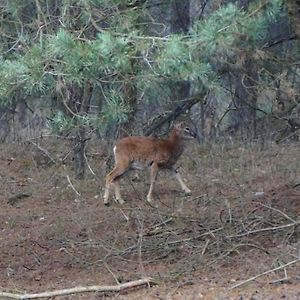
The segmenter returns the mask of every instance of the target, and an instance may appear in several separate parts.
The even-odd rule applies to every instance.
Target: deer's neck
[[[173,147],[173,151],[179,155],[183,152],[183,147],[184,145],[182,137],[174,130],[173,130],[170,135],[169,140]]]

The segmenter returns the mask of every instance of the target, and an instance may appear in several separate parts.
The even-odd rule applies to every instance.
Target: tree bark
[[[239,132],[243,139],[250,139],[256,137],[256,121],[257,99],[257,89],[256,91],[257,74],[254,63],[250,59],[246,57],[242,69],[236,71],[234,75],[235,85],[235,89],[232,104],[233,108],[230,112],[230,127],[234,130],[231,132]]]
[[[286,3],[288,10],[288,14],[290,19],[292,23],[292,26],[296,35],[298,39],[298,44],[299,46],[300,32],[300,1],[298,0],[288,0],[290,1],[286,1]]]
[[[190,0],[183,1],[179,0],[167,1],[162,3],[156,0],[151,0],[150,3],[149,11],[154,21],[149,29],[151,34],[163,37],[178,33],[187,33],[190,25]],[[165,120],[172,121],[168,118],[179,116],[178,112],[181,111],[180,107],[186,104],[181,105],[183,100],[191,96],[190,93],[190,81],[179,81],[175,82],[172,80],[168,81],[166,78],[164,85],[169,87],[165,89],[171,92],[165,94],[163,97],[167,98],[166,103],[167,101],[169,107],[167,109],[172,111],[166,118],[160,119],[153,124],[146,132],[146,134],[155,131],[150,128],[156,128],[161,121],[165,124]],[[159,110],[157,108],[156,114]]]
[[[74,164],[75,178],[80,180],[84,179],[85,175],[86,162],[85,159],[85,150],[87,138],[86,135],[87,130],[85,125],[82,119],[88,114],[93,88],[92,82],[87,81],[83,87],[73,84],[68,87],[68,102],[70,110],[69,113],[73,114],[74,119],[75,117],[75,137],[73,142]]]
[[[128,114],[128,118],[126,122],[121,126],[120,137],[130,136],[134,133],[135,123],[135,115],[137,103],[137,90],[135,80],[135,74],[130,74],[128,80],[124,83],[123,88],[123,93],[125,100],[127,104],[131,109],[130,113]]]

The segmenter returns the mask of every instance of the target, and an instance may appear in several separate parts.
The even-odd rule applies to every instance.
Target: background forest
[[[73,141],[77,178],[83,178],[84,151],[87,141],[92,137],[115,139],[128,134],[162,134],[162,126],[179,117],[187,118],[198,134],[200,142],[234,137],[246,140],[260,140],[272,139],[278,142],[297,137],[300,123],[299,115],[299,9],[297,1],[188,1],[64,0],[34,0],[26,1],[1,1],[0,104],[0,137],[2,141],[23,140],[47,134],[59,134]]]
[[[299,154],[300,120],[300,5],[298,0],[236,0],[0,0],[0,204],[0,296],[15,297],[4,292],[32,292],[92,284],[120,284],[142,278],[158,285],[144,292],[136,291],[122,299],[300,299],[299,262],[300,163]],[[125,179],[122,187],[126,202],[123,206],[113,203],[111,207],[103,207],[102,196],[105,177],[112,164],[112,147],[116,139],[129,135],[138,135],[166,137],[173,123],[184,119],[197,134],[197,141],[189,142],[178,166],[193,194],[183,198],[172,181],[161,176],[155,190],[156,208],[145,202],[145,198],[149,177],[144,174]],[[71,299],[102,299],[102,294],[95,293]]]

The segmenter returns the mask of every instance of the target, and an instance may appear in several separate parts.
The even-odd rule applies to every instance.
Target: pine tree
[[[13,0],[3,3],[1,9],[1,26],[3,33],[1,37],[0,78],[0,102],[2,106],[12,104],[20,93],[26,97],[41,97],[41,101],[51,98],[55,106],[54,114],[49,116],[51,128],[63,132],[73,133],[74,139],[73,147],[75,158],[77,178],[84,178],[84,150],[88,135],[87,128],[97,126],[103,129],[114,124],[131,124],[136,110],[137,90],[158,99],[157,86],[173,86],[182,81],[192,85],[195,93],[203,96],[209,91],[220,90],[223,74],[244,73],[252,78],[245,70],[245,57],[257,66],[263,65],[267,68],[269,63],[267,50],[263,52],[262,47],[265,43],[269,24],[284,14],[281,1],[254,2],[245,10],[233,4],[222,6],[207,17],[196,22],[187,31],[166,36],[152,36],[146,20],[149,20],[147,2],[120,0],[109,1],[105,0],[27,1],[25,6],[23,1]],[[94,94],[101,94],[103,101],[100,105],[101,109],[96,114],[89,109]],[[124,126],[124,130],[130,132],[132,128]],[[251,117],[255,119],[256,109]]]

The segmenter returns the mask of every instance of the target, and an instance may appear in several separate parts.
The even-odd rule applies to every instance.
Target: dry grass
[[[72,158],[64,144],[55,140],[44,140],[40,145],[56,163],[52,163],[33,145],[3,145],[1,154],[0,177],[1,200],[2,205],[0,223],[1,236],[0,285],[2,289],[13,291],[54,289],[89,284],[113,284],[146,276],[156,277],[159,286],[143,292],[133,292],[130,297],[156,299],[179,299],[183,292],[187,298],[197,297],[201,294],[206,299],[222,299],[244,293],[245,297],[252,295],[251,284],[229,294],[224,289],[238,282],[292,260],[300,254],[299,234],[300,195],[300,172],[299,145],[295,144],[278,146],[273,144],[262,145],[214,145],[208,146],[190,145],[179,163],[183,176],[194,195],[185,198],[174,181],[163,173],[159,176],[155,191],[158,208],[152,207],[145,201],[148,185],[148,174],[141,173],[138,182],[125,177],[122,183],[125,205],[114,203],[108,208],[102,204],[102,191],[106,169],[105,159],[107,154],[104,146],[89,145],[88,152],[89,165],[96,175],[87,170],[87,180],[80,182],[73,179]],[[289,291],[276,290],[277,296],[284,292],[290,298],[299,296],[299,273],[296,264],[287,269]],[[268,283],[283,276],[285,271],[281,270],[258,279],[262,295],[276,291]]]

